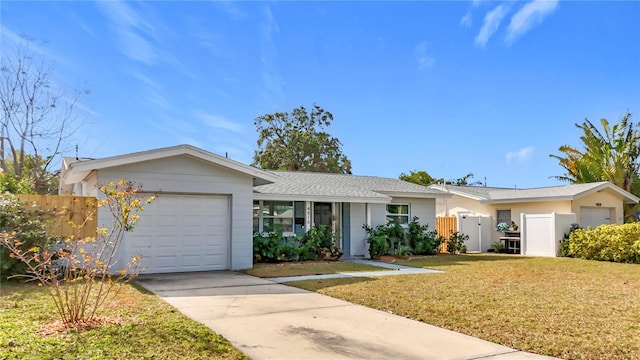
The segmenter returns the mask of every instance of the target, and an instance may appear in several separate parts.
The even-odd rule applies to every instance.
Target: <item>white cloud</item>
[[[424,70],[434,65],[436,60],[433,56],[429,55],[427,47],[427,42],[423,42],[414,47],[414,51],[418,65],[419,70]]]
[[[532,156],[534,149],[534,147],[530,146],[528,146],[514,152],[507,152],[506,157],[506,161],[507,163],[511,163],[512,161],[519,162],[523,162],[527,160]]]
[[[228,120],[224,116],[213,114],[209,114],[202,112],[197,112],[193,115],[203,121],[207,126],[214,128],[221,129],[233,132],[242,133],[244,129],[242,125]]]
[[[126,3],[117,1],[104,1],[98,3],[101,7],[104,13],[109,19],[118,37],[123,53],[131,59],[142,62],[148,65],[155,63],[159,57],[152,43],[149,39],[154,37],[154,27],[149,23],[145,21],[142,14],[134,10],[133,7]]]
[[[510,44],[511,43],[518,38],[522,36],[534,26],[539,24],[548,16],[554,12],[558,4],[558,0],[533,0],[525,5],[512,17],[507,29],[506,42]]]
[[[260,29],[262,37],[261,46],[261,60],[262,64],[261,77],[263,87],[262,91],[266,100],[276,106],[285,97],[284,90],[284,86],[285,82],[277,70],[277,45],[275,40],[275,36],[279,31],[279,26],[269,7],[265,6],[264,18],[260,23]]]
[[[243,20],[247,18],[247,14],[233,1],[216,1],[215,3],[221,7],[232,19],[237,20]]]
[[[474,41],[478,46],[484,47],[490,38],[497,30],[502,20],[508,12],[507,6],[503,4],[497,6],[492,10],[486,14],[483,24],[479,32]]]
[[[467,11],[467,13],[462,17],[460,21],[460,25],[467,27],[471,27],[472,25],[473,24],[471,11]]]

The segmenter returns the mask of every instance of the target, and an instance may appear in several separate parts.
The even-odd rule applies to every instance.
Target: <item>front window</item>
[[[386,204],[386,217],[387,223],[398,223],[402,225],[409,223],[409,204]]]
[[[510,225],[512,221],[511,218],[511,210],[509,209],[507,210],[497,210],[497,221],[496,225],[501,223],[505,223],[509,225]]]
[[[293,202],[289,201],[254,201],[253,216],[253,222],[254,232],[274,232],[279,230],[285,233],[289,233],[293,232],[294,216],[294,209]]]

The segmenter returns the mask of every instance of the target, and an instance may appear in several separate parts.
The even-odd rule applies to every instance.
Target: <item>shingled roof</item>
[[[500,203],[533,202],[563,200],[573,200],[595,192],[605,190],[612,191],[622,196],[625,203],[638,203],[640,199],[634,195],[616,186],[609,182],[593,182],[595,183],[575,184],[560,186],[522,189],[500,188],[468,186],[440,185],[430,185],[429,188],[445,191],[454,194],[478,200],[482,203]]]
[[[362,176],[343,174],[283,171],[269,171],[279,178],[273,183],[254,187],[255,199],[293,199],[303,201],[310,201],[386,203],[390,202],[392,196],[399,197],[425,198],[450,197],[446,192],[396,179],[371,176]]]

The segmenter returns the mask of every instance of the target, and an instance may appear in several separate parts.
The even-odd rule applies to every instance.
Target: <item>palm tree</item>
[[[581,124],[574,124],[584,132],[580,138],[584,149],[580,150],[567,145],[561,146],[559,150],[564,156],[551,154],[550,157],[557,159],[561,167],[565,169],[565,174],[554,178],[572,183],[584,183],[600,181],[608,181],[619,187],[636,195],[640,194],[639,170],[640,166],[639,160],[640,154],[640,124],[631,122],[631,114],[627,112],[616,125],[611,126],[606,119],[601,119],[602,133],[592,122],[587,119]],[[635,219],[635,206],[625,206],[625,216],[627,220]]]

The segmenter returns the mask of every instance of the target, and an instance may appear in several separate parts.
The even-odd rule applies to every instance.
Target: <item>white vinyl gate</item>
[[[482,216],[458,215],[458,231],[469,236],[469,240],[464,243],[468,252],[485,252],[491,247],[491,218]]]

